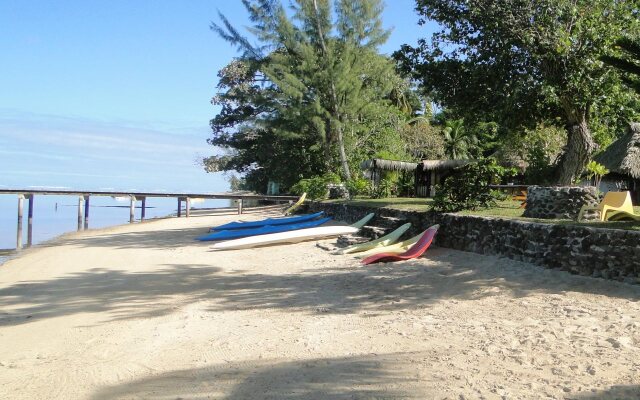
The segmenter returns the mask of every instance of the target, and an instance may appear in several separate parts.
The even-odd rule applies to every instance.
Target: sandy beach
[[[168,219],[71,234],[29,250],[0,267],[0,399],[577,399],[640,399],[640,286],[576,276],[515,261],[433,247],[419,260],[362,267],[353,255],[334,256],[313,242],[240,251],[212,252],[209,244],[192,240],[210,227],[238,217],[232,215]],[[264,218],[264,214],[250,214],[245,219]]]

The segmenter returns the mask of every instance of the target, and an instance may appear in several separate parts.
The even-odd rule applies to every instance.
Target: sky
[[[1,0],[0,6],[0,188],[52,187],[81,189],[212,192],[227,191],[228,185],[223,174],[206,174],[197,163],[198,159],[213,154],[214,149],[205,142],[210,135],[209,120],[215,116],[217,108],[210,103],[217,83],[217,72],[237,55],[236,51],[209,29],[210,23],[217,20],[218,9],[237,27],[248,26],[246,12],[239,0],[113,0],[107,1],[65,0]],[[418,38],[429,36],[432,26],[419,27],[413,0],[386,0],[383,22],[386,28],[393,28],[390,39],[380,50],[389,55],[403,43],[415,44]]]

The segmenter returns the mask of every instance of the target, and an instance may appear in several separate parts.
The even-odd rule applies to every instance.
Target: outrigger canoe
[[[366,257],[373,254],[377,254],[383,252],[387,252],[400,254],[406,251],[417,242],[422,236],[424,233],[423,231],[422,233],[404,241],[382,247],[378,247],[368,250],[354,254],[358,258]]]
[[[211,231],[216,231],[240,229],[255,228],[264,226],[283,225],[298,223],[309,221],[322,216],[324,212],[322,211],[312,214],[306,214],[293,217],[271,218],[255,221],[236,221],[214,227],[209,230]]]
[[[217,241],[233,239],[254,236],[270,234],[298,230],[308,228],[316,227],[325,223],[331,220],[331,218],[322,218],[320,219],[294,224],[278,225],[268,225],[255,228],[217,231],[197,238],[195,239],[202,241]]]
[[[405,223],[390,233],[379,238],[368,242],[356,244],[347,247],[336,252],[338,254],[345,254],[361,252],[377,248],[382,248],[386,246],[390,245],[394,243],[411,227],[411,223]]]
[[[241,249],[269,245],[301,242],[308,240],[328,238],[346,234],[351,234],[355,233],[367,223],[375,215],[371,213],[355,223],[348,226],[332,226],[318,227],[285,232],[275,233],[248,237],[216,243],[211,247],[216,250],[224,250]]]
[[[372,255],[362,260],[361,263],[365,265],[381,262],[390,262],[408,260],[420,257],[430,246],[439,228],[439,225],[434,225],[425,231],[419,241],[405,252],[400,254],[394,253],[388,253],[386,252]]]

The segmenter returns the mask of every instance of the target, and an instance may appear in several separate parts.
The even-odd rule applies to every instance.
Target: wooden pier
[[[288,202],[298,200],[297,196],[277,196],[250,194],[226,193],[174,193],[140,192],[92,191],[34,189],[0,189],[0,195],[17,195],[18,201],[16,242],[16,251],[22,249],[24,206],[25,200],[27,200],[27,246],[32,246],[34,199],[36,195],[78,196],[78,212],[77,229],[80,231],[89,227],[90,196],[126,197],[130,198],[129,215],[129,222],[134,223],[136,202],[141,201],[141,207],[140,221],[144,220],[146,215],[146,198],[177,198],[177,217],[181,217],[184,201],[185,217],[191,217],[191,199],[210,199],[237,200],[237,214],[243,214],[243,201],[248,200],[257,200],[279,202]]]

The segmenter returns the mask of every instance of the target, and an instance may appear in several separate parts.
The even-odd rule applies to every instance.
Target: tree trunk
[[[587,112],[585,109],[580,111],[569,113],[569,122],[567,126],[568,140],[558,166],[556,180],[559,185],[571,185],[582,173],[596,147],[596,145],[592,138],[591,133],[588,127],[586,116]]]
[[[328,138],[329,133],[328,132],[323,143],[324,162],[325,172],[327,172],[331,170],[332,162],[333,160],[331,148],[331,143],[329,139]]]
[[[345,150],[343,135],[343,131],[341,126],[337,126],[337,132],[339,152],[340,159],[344,175],[345,180],[351,180],[350,168],[349,167]]]
[[[350,170],[348,164],[345,150],[342,127],[339,125],[336,127],[337,135],[337,139],[340,159],[345,179],[350,181],[351,177]],[[330,108],[333,118],[335,118],[338,124],[340,123],[340,107],[335,83],[332,78],[331,83],[331,99],[332,103]],[[316,15],[316,21],[319,38],[319,40],[323,54],[325,58],[329,56],[329,54],[325,40],[324,35],[320,21],[317,0],[313,0],[313,4]],[[328,143],[332,143],[333,139],[333,135],[328,135]],[[331,125],[329,125],[329,129],[331,129]]]

